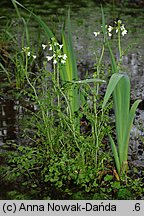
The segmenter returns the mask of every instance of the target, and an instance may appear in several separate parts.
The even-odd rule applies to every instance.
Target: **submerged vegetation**
[[[116,20],[114,26],[106,26],[104,15],[102,8],[102,25],[101,32],[94,32],[94,37],[102,37],[102,43],[101,52],[96,54],[96,61],[93,74],[87,76],[82,81],[79,77],[76,60],[73,48],[70,21],[70,9],[68,12],[67,20],[59,38],[49,28],[42,19],[26,9],[26,8],[16,1],[12,0],[14,6],[17,12],[19,19],[21,19],[24,25],[24,29],[21,46],[17,45],[17,49],[7,56],[9,63],[9,67],[6,67],[4,63],[0,65],[2,71],[6,76],[10,86],[15,86],[15,96],[21,101],[28,101],[34,110],[25,110],[25,117],[21,120],[22,128],[21,142],[17,142],[11,146],[14,149],[0,154],[5,154],[7,165],[1,166],[2,182],[12,183],[15,185],[14,189],[7,193],[6,197],[10,199],[126,199],[141,198],[143,193],[143,184],[142,179],[136,178],[131,173],[132,168],[128,169],[128,149],[130,132],[134,118],[135,112],[140,100],[135,101],[130,109],[130,83],[128,75],[123,73],[121,64],[124,53],[121,46],[121,36],[123,37],[128,33],[124,25],[121,20]],[[32,46],[28,29],[28,22],[20,14],[18,7],[19,6],[26,10],[37,22],[45,33],[46,36],[43,42],[36,44],[37,51]],[[111,66],[107,77],[103,70],[103,60],[105,49],[109,50],[111,61]],[[111,48],[111,38],[114,33],[118,36],[119,59],[117,61]],[[109,117],[114,106],[114,117]],[[105,94],[101,93],[104,88]]]

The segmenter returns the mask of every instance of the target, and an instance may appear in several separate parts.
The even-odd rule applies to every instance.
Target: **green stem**
[[[98,156],[99,140],[99,136],[98,129],[99,131],[98,124],[97,108],[97,97],[99,93],[99,83],[95,83],[94,86],[96,90],[96,94],[94,94],[94,112],[95,116],[94,127],[93,132],[94,132],[93,136],[94,144],[96,146],[95,159],[96,157],[95,163],[96,161],[96,166],[97,168],[98,160]],[[101,62],[103,58],[105,47],[103,42],[103,45],[101,53],[97,66],[97,72],[95,76],[99,79],[100,77],[100,70]],[[105,42],[105,37],[104,40]]]
[[[120,61],[122,57],[121,41],[121,39],[120,32],[121,34],[120,27],[121,26],[118,26],[118,45],[119,51]]]
[[[48,127],[47,120],[46,122],[47,117],[45,116],[45,112],[42,106],[42,103],[41,105],[39,98],[38,100],[38,95],[37,95],[35,87],[33,86],[29,79],[28,74],[28,57],[26,54],[25,72],[26,79],[29,85],[30,85],[34,92],[36,99],[36,100],[38,103],[40,107],[42,113],[42,117],[44,122],[44,124],[47,129],[46,132],[47,130],[47,135],[50,145],[51,151],[53,151],[53,148],[51,139]],[[47,147],[47,152],[48,150],[48,145]]]

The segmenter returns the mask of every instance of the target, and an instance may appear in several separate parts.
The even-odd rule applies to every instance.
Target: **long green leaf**
[[[66,37],[63,31],[62,35],[63,51],[67,56],[66,64],[61,68],[60,69],[60,74],[61,78],[64,83],[68,81],[69,81],[73,80],[71,78],[70,63],[71,60],[69,54],[68,43],[66,39]]]
[[[91,79],[80,80],[76,81],[71,81],[71,83],[80,84],[85,84],[95,82],[99,82],[97,83],[102,82],[103,83],[107,81],[104,80],[95,78],[91,78]]]
[[[123,138],[125,133],[127,129],[129,113],[130,101],[130,84],[129,77],[126,75],[124,75],[117,85],[115,90],[113,91],[117,93],[115,94],[114,95],[114,101],[116,124],[117,137],[118,147],[120,161],[122,164],[122,159],[125,149],[125,143],[123,143]]]
[[[120,79],[125,75],[116,73],[111,76],[108,86],[107,87],[107,88],[104,98],[103,105],[102,103],[102,108],[104,108],[109,99],[113,92],[116,86],[120,80]]]
[[[125,146],[125,152],[124,152],[122,160],[125,161],[127,160],[127,156],[128,148],[130,133],[134,119],[136,110],[138,106],[141,101],[140,99],[138,100],[136,100],[132,106],[129,113],[129,116],[127,128],[125,132],[123,142],[125,144],[124,148]]]
[[[117,149],[113,139],[109,133],[109,137],[111,145],[111,146],[115,161],[118,173],[120,176],[120,163]]]
[[[67,60],[65,65],[66,66],[62,68],[61,75],[63,80],[66,81],[78,80],[78,74],[76,60],[73,48],[72,39],[71,29],[70,18],[70,9],[68,12],[67,26],[68,24],[68,31],[67,38],[64,32],[62,34],[63,50],[64,52],[67,56]]]
[[[54,35],[50,29],[40,17],[36,15],[21,4],[17,1],[16,0],[12,0],[13,4],[16,5],[16,4],[20,6],[21,7],[34,16],[34,17],[41,26],[45,32],[47,37],[48,37],[49,41],[53,36],[54,38]]]
[[[28,29],[27,24],[24,18],[22,18],[24,24],[24,28],[25,32],[24,32],[26,36],[26,40],[28,48],[30,46],[30,42],[29,33]],[[24,48],[24,43],[23,46]],[[24,41],[24,40],[23,39],[23,41]]]
[[[70,20],[70,9],[68,12],[68,17],[67,21],[68,29],[67,38],[64,32],[62,34],[63,50],[64,52],[67,56],[66,64],[61,68],[60,75],[62,79],[63,82],[71,82],[75,80],[78,80],[78,74],[76,60],[73,48],[72,41],[71,27]],[[72,84],[69,90],[68,89],[68,93],[71,109],[73,115],[76,111],[78,111],[79,107],[79,97],[77,87],[76,87],[73,85]]]
[[[17,4],[18,3],[14,0],[11,0],[15,8],[17,15],[20,20],[21,16],[18,9]]]
[[[78,74],[76,60],[73,47],[72,40],[71,28],[70,17],[70,8],[68,11],[68,37],[69,51],[70,56],[71,60],[71,64],[69,65],[71,65],[72,75],[72,79],[77,80],[78,78]]]

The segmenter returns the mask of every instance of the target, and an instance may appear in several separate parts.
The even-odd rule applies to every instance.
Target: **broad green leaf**
[[[123,137],[125,133],[127,127],[128,121],[129,112],[130,94],[130,84],[129,77],[126,75],[124,75],[120,81],[118,83],[114,91],[114,104],[115,114],[116,124],[117,138],[119,153],[120,161],[123,154],[123,148],[124,150],[123,143]]]
[[[80,102],[79,98],[78,87],[74,85],[73,84],[72,82],[75,80],[78,80],[78,74],[76,60],[73,48],[72,41],[71,29],[70,20],[70,9],[68,12],[68,17],[67,21],[68,31],[67,36],[63,31],[62,34],[63,50],[66,55],[67,55],[66,64],[62,67],[60,69],[60,75],[63,82],[64,83],[70,82],[73,85],[70,85],[70,87],[67,91],[67,93],[70,105],[72,117],[75,113],[76,112],[79,110]],[[79,128],[79,117],[75,118],[75,129],[76,127],[78,132]]]
[[[73,48],[72,39],[71,31],[70,16],[70,9],[68,12],[68,17],[67,21],[68,29],[67,38],[64,32],[62,32],[62,36],[63,48],[64,53],[67,55],[67,58],[65,66],[64,65],[61,69],[61,73],[60,73],[62,77],[63,81],[67,81],[78,80],[78,74],[76,60]]]
[[[110,97],[114,90],[116,86],[120,80],[124,75],[119,73],[116,73],[111,76],[108,86],[107,87],[107,88],[104,98],[103,105],[102,103],[102,108],[104,108]]]
[[[125,132],[123,142],[123,148],[126,150],[124,151],[123,152],[123,161],[126,161],[127,159],[128,148],[130,133],[134,119],[136,110],[138,106],[141,101],[140,99],[138,100],[136,100],[132,106],[129,113],[129,117],[126,131]]]

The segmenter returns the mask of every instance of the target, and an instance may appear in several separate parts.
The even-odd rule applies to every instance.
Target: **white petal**
[[[120,20],[118,20],[117,23],[121,24],[123,22]]]
[[[62,55],[58,55],[58,58],[62,58],[63,56]]]
[[[43,51],[44,50],[45,50],[47,46],[48,45],[42,44]]]
[[[57,64],[57,60],[55,59],[54,58],[53,64]]]
[[[123,32],[122,30],[122,36],[123,36],[128,33],[127,32],[126,28]]]
[[[49,50],[52,50],[52,45],[50,45]]]
[[[93,32],[95,37],[97,37],[100,33],[101,32]]]
[[[121,31],[125,30],[125,28],[123,24],[120,28],[121,28]]]
[[[46,56],[46,57],[48,61],[52,60],[53,56]]]
[[[110,33],[112,31],[113,27],[109,25],[108,30]]]
[[[67,62],[65,60],[61,60],[61,63],[64,64]]]
[[[112,35],[112,33],[108,32],[109,37],[113,36]]]
[[[36,55],[33,55],[33,58],[36,59]]]
[[[60,45],[59,46],[61,50],[63,46],[63,45],[64,44]]]
[[[65,60],[67,59],[67,55],[65,53],[63,56],[64,61]]]

